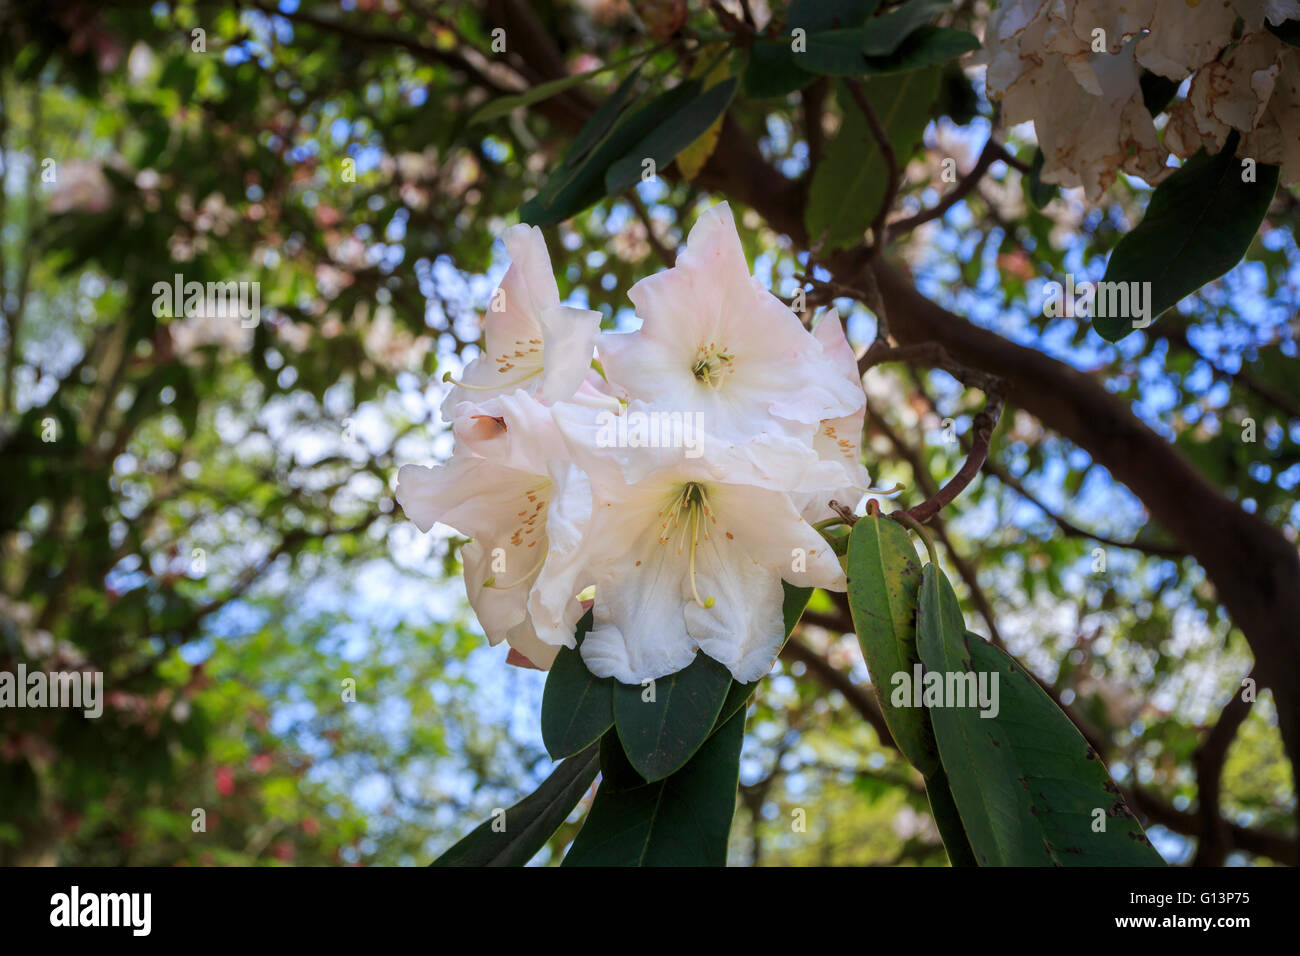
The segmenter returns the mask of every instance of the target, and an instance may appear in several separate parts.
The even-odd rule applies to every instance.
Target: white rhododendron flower
[[[520,225],[508,229],[502,237],[512,263],[492,298],[485,320],[485,352],[469,364],[444,402],[444,418],[458,403],[523,388],[548,404],[569,399],[579,390],[590,369],[601,318],[598,312],[561,305],[544,238],[539,227]]]
[[[594,623],[580,648],[592,673],[633,684],[675,673],[704,652],[746,683],[768,672],[784,639],[782,582],[841,590],[847,586],[838,556],[812,523],[830,516],[829,500],[852,504],[867,490],[868,477],[859,455],[866,402],[854,355],[834,310],[810,333],[790,310],[751,278],[730,210],[724,202],[701,214],[675,267],[637,283],[630,294],[643,324],[637,333],[597,333],[589,312],[561,306],[539,231],[517,226],[505,235],[513,261],[485,319],[486,352],[451,390],[442,406],[456,439],[451,461],[438,467],[404,465],[398,475],[397,500],[422,531],[440,522],[474,539],[462,551],[467,592],[490,643],[509,642],[512,662],[547,668],[561,646],[575,647],[578,620],[590,606]]]
[[[823,349],[790,308],[751,277],[729,206],[721,202],[701,215],[688,236],[687,246],[674,267],[636,283],[628,292],[644,325],[635,333],[602,333],[598,346],[606,374],[632,397],[686,413],[703,413],[711,433],[728,440],[772,432],[811,437],[821,420],[849,414],[863,403],[861,384],[844,381]]]
[[[1295,93],[1300,77],[1300,52],[1267,33],[1266,24],[1300,18],[1300,0],[1014,0],[1008,0],[991,15],[985,39],[988,95],[1003,102],[1003,116],[1008,125],[1032,121],[1045,158],[1041,180],[1067,187],[1083,186],[1089,202],[1098,200],[1121,169],[1154,185],[1170,174],[1169,151],[1185,160],[1202,148],[1217,152],[1233,128],[1244,135],[1237,155],[1281,166],[1283,183],[1300,182],[1300,97]],[[1177,82],[1193,77],[1188,96],[1169,106],[1170,120],[1163,146],[1144,103],[1139,80],[1143,70]],[[1245,32],[1239,39],[1233,33],[1239,18]]]

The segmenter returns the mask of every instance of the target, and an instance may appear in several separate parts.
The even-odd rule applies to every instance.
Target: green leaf
[[[927,778],[940,769],[938,753],[926,708],[913,706],[910,698],[897,707],[893,701],[894,675],[905,675],[909,681],[920,659],[916,645],[916,605],[922,570],[908,532],[895,521],[880,515],[858,519],[850,535],[848,558],[848,595],[854,626],[885,721],[903,756]]]
[[[1110,258],[1103,281],[1115,283],[1150,282],[1150,297],[1143,296],[1148,312],[1145,319],[1148,324],[1187,295],[1227,272],[1244,256],[1272,200],[1278,181],[1278,167],[1256,164],[1254,182],[1243,182],[1243,162],[1235,157],[1239,136],[1234,130],[1218,155],[1196,154],[1154,190],[1142,222],[1120,240]],[[1107,341],[1117,341],[1134,330],[1133,306],[1112,308],[1099,289],[1094,307],[1093,327]]]
[[[879,74],[907,71],[953,60],[980,48],[980,41],[974,35],[962,30],[943,27],[923,26],[913,32],[894,53],[886,57],[867,57],[868,73]]]
[[[553,759],[559,759],[578,752],[599,739],[613,724],[613,692],[615,681],[610,678],[599,678],[592,674],[582,659],[580,651],[581,644],[592,625],[592,614],[589,610],[578,623],[576,648],[560,648],[547,676],[543,696],[541,715],[541,728],[544,745]]]
[[[550,98],[578,85],[587,80],[622,65],[627,60],[622,60],[617,62],[606,64],[593,70],[560,78],[539,84],[523,92],[490,100],[473,113],[469,120],[469,126],[495,119],[521,107],[525,107]]]
[[[745,716],[742,709],[721,727],[676,774],[652,783],[640,783],[618,744],[601,748],[602,781],[586,821],[562,863],[567,866],[725,866],[728,837],[735,806],[739,775],[739,757],[743,743]]]
[[[790,5],[786,19],[788,32],[796,28],[803,28],[809,33],[838,28],[857,27],[866,21],[879,6],[880,0],[795,0]]]
[[[948,0],[910,0],[896,10],[867,22],[862,29],[863,38],[860,47],[867,56],[887,56],[895,52],[906,39],[918,28],[949,8]]]
[[[564,821],[594,780],[599,767],[599,748],[593,743],[586,750],[561,762],[538,789],[505,812],[503,829],[497,819],[486,821],[440,856],[432,865],[439,867],[462,866],[522,866],[536,854]]]
[[[674,674],[655,680],[651,686],[643,687],[616,683],[614,690],[614,714],[618,737],[630,762],[645,780],[654,781],[668,776],[683,766],[706,740],[715,724],[732,680],[726,667],[700,652],[690,665]],[[654,701],[643,699],[653,689]]]
[[[807,230],[815,243],[825,233],[827,250],[858,242],[875,216],[884,197],[888,177],[887,166],[858,106],[842,91],[838,94],[845,120],[814,175],[805,214]],[[901,168],[924,132],[931,107],[938,95],[941,69],[934,67],[873,78],[864,89],[891,143]]]
[[[798,587],[783,581],[784,594],[783,611],[785,634],[787,640],[801,617],[812,594],[812,588]],[[715,725],[720,725],[726,721],[740,708],[744,708],[757,689],[759,682],[745,683],[733,680],[728,691]]]
[[[978,862],[971,847],[954,800],[946,773],[941,768],[925,781],[926,791],[931,808],[932,815],[950,860],[950,864],[955,867],[977,866]]]
[[[564,166],[549,180],[536,197],[526,202],[520,209],[521,221],[540,226],[554,225],[593,205],[607,195],[604,179],[610,165],[625,155],[645,137],[687,104],[699,92],[700,82],[690,80],[656,97],[645,106],[614,126],[581,162],[572,167]]]
[[[571,167],[588,154],[592,147],[604,137],[616,121],[634,92],[635,84],[641,73],[644,63],[637,65],[619,84],[610,96],[605,99],[580,130],[570,147],[564,161],[564,166]]]
[[[1024,178],[1023,183],[1026,196],[1034,207],[1040,210],[1055,197],[1057,190],[1057,185],[1044,183],[1041,179],[1041,173],[1045,160],[1045,156],[1041,148],[1036,148],[1031,163],[1030,171]]]
[[[939,673],[950,693],[983,677],[991,705],[985,712],[977,700],[958,707],[955,695],[929,708],[943,766],[970,846],[981,865],[1061,866],[1127,866],[1163,865],[1100,759],[1065,714],[1011,656],[966,630],[957,598],[945,576],[932,563],[924,568],[918,607],[918,647],[926,672]]]
[[[791,40],[787,38],[776,40],[758,40],[753,44],[749,61],[743,74],[743,84],[747,97],[758,99],[783,97],[812,83],[815,78],[815,74],[798,66],[798,59],[807,54],[795,54],[791,48]]]
[[[662,170],[682,152],[698,140],[726,111],[737,89],[738,79],[730,77],[702,92],[668,117],[621,158],[612,164],[604,176],[607,195],[617,195],[639,181],[645,159],[653,159],[657,170]]]

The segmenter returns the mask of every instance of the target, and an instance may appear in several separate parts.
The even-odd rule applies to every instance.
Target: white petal
[[[539,398],[547,404],[568,400],[577,392],[590,371],[601,320],[600,312],[563,306],[556,306],[539,313],[539,320],[544,342],[544,368],[538,387]]]
[[[736,549],[715,547],[716,541],[712,541],[697,552],[697,586],[701,594],[714,599],[713,607],[702,608],[692,599],[684,608],[687,631],[703,652],[725,666],[737,681],[752,683],[770,670],[784,638],[783,602],[784,594],[780,577],[770,569],[750,560]]]

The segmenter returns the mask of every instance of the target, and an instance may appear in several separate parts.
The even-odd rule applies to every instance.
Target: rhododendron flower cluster
[[[456,437],[452,458],[436,468],[408,464],[399,471],[397,497],[405,512],[425,532],[440,522],[473,539],[461,550],[468,597],[491,644],[508,642],[511,662],[547,669],[561,647],[575,647],[577,624],[588,606],[594,621],[580,648],[592,673],[634,684],[677,672],[702,652],[723,664],[738,681],[755,681],[769,670],[784,638],[782,583],[845,590],[844,574],[837,556],[813,524],[832,515],[830,500],[853,505],[868,488],[859,446],[867,399],[839,315],[829,310],[810,333],[792,311],[750,275],[730,209],[724,202],[700,215],[675,266],[635,283],[629,294],[642,325],[634,332],[600,331],[600,313],[561,305],[543,236],[537,227],[513,226],[503,237],[512,262],[485,315],[485,349],[453,383],[442,410]]]
[[[1174,170],[1166,163],[1171,151],[1184,160],[1202,149],[1217,153],[1234,129],[1243,134],[1237,155],[1280,167],[1283,184],[1300,183],[1300,51],[1276,38],[1266,26],[1300,18],[1300,0],[1013,0],[1000,4],[990,19],[986,35],[988,95],[1002,102],[1004,119],[1011,124],[1032,121],[1045,158],[1041,177],[1044,182],[1083,187],[1089,200],[1096,201],[1122,170],[1154,184]],[[1186,96],[1169,107],[1170,117],[1162,145],[1140,85],[1143,69],[1174,82],[1192,77]]]

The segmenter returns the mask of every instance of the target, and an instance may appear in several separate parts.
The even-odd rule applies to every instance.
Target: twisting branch
[[[886,188],[880,207],[871,225],[872,241],[867,254],[868,262],[877,255],[885,243],[885,220],[896,198],[900,183],[900,172],[896,156],[889,138],[871,104],[865,95],[857,78],[848,78],[844,82],[858,107],[862,112],[885,161],[888,173]]]
[[[910,231],[925,223],[941,217],[951,208],[973,191],[978,183],[993,164],[1008,155],[991,137],[986,143],[976,163],[957,185],[942,197],[937,204],[914,215],[891,223],[888,229],[889,237]]]
[[[970,452],[958,472],[934,495],[907,512],[910,516],[920,523],[928,522],[965,489],[978,473],[988,454],[992,433],[1000,416],[1002,401],[1000,396],[995,393],[988,396],[985,408],[974,417],[972,430],[974,438]]]

